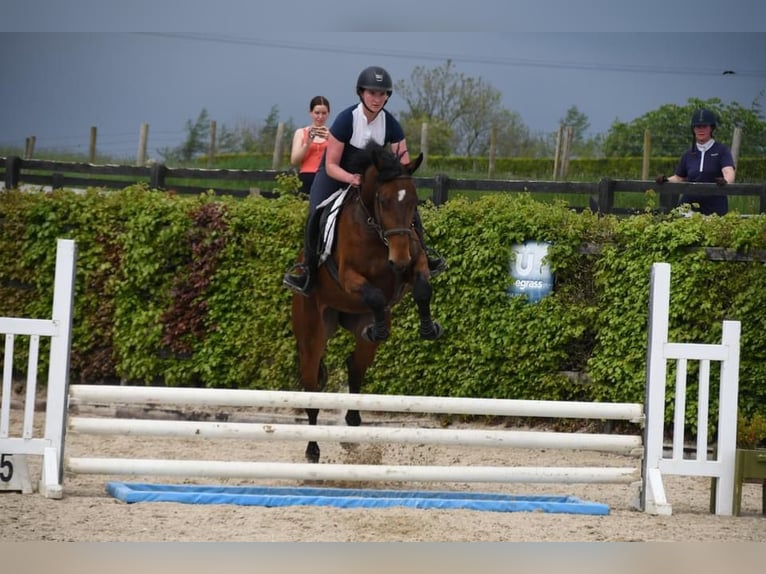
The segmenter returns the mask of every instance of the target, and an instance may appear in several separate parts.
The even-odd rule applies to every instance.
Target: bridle
[[[374,214],[370,214],[364,202],[361,198],[361,191],[358,196],[359,202],[366,215],[366,219],[367,225],[377,233],[384,245],[388,246],[388,238],[395,235],[407,235],[412,236],[413,233],[412,224],[408,227],[398,227],[385,229],[377,222],[382,221],[381,212],[382,210],[379,190],[376,188],[373,203]],[[411,175],[402,174],[388,181],[394,181],[402,179],[412,180]]]

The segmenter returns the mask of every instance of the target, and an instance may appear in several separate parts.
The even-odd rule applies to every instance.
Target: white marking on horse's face
[[[400,189],[398,192],[398,201],[401,202],[405,199],[406,195],[406,190],[404,189]]]

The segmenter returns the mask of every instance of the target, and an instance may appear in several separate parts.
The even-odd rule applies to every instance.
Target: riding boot
[[[446,268],[446,261],[433,249],[425,244],[425,233],[419,213],[416,207],[413,222],[415,230],[426,253],[430,275],[432,278],[443,272]]]
[[[317,246],[319,229],[319,218],[318,211],[314,211],[308,218],[304,234],[303,262],[295,264],[290,272],[286,273],[283,278],[283,285],[296,293],[306,296],[309,294],[310,290],[313,285],[318,265],[319,254],[317,252]]]

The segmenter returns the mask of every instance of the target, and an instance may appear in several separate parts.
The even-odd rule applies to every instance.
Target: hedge
[[[710,261],[704,247],[728,248],[745,255],[766,248],[766,217],[641,215],[623,219],[570,210],[562,203],[540,203],[528,196],[495,194],[471,202],[456,199],[437,209],[427,206],[421,212],[432,244],[448,259],[448,271],[434,279],[433,313],[447,334],[436,342],[420,341],[415,306],[409,297],[393,310],[392,338],[381,346],[366,381],[365,392],[422,395],[643,402],[644,397],[649,275],[653,261],[672,264],[670,334],[673,341],[718,342],[724,318],[742,321],[740,409],[747,414],[766,413],[766,267],[761,261]],[[71,372],[73,382],[272,389],[297,389],[296,352],[290,326],[290,293],[281,286],[281,276],[293,262],[301,242],[306,202],[287,195],[276,199],[177,196],[137,186],[114,192],[3,193],[0,209],[0,315],[44,318],[50,315],[56,238],[74,238],[78,252]],[[507,294],[513,245],[527,240],[550,242],[549,261],[555,276],[554,292],[536,303]],[[332,388],[343,385],[345,357],[352,342],[345,332],[330,343],[327,358]],[[25,345],[17,345],[17,365],[24,365]]]

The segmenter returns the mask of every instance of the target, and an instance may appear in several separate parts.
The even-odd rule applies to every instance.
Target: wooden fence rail
[[[0,172],[3,176],[6,189],[14,189],[23,184],[46,186],[53,188],[74,187],[103,187],[109,189],[117,189],[143,182],[156,189],[170,190],[183,194],[198,194],[210,190],[217,194],[244,197],[253,193],[255,182],[275,182],[276,176],[284,171],[268,170],[170,168],[161,163],[148,166],[101,165],[86,163],[24,159],[13,156],[0,158]],[[466,179],[451,178],[445,174],[437,174],[432,177],[415,177],[416,185],[431,190],[431,199],[435,205],[441,205],[448,201],[451,192],[464,191],[527,192],[534,194],[588,195],[590,207],[602,213],[626,213],[630,210],[615,208],[615,195],[620,192],[645,193],[651,189],[658,195],[660,211],[667,211],[676,205],[679,195],[685,192],[698,192],[732,196],[754,196],[759,198],[759,213],[766,213],[766,184],[735,184],[719,187],[714,184],[688,183],[665,184],[661,186],[650,180],[623,180],[604,178],[597,182]]]

